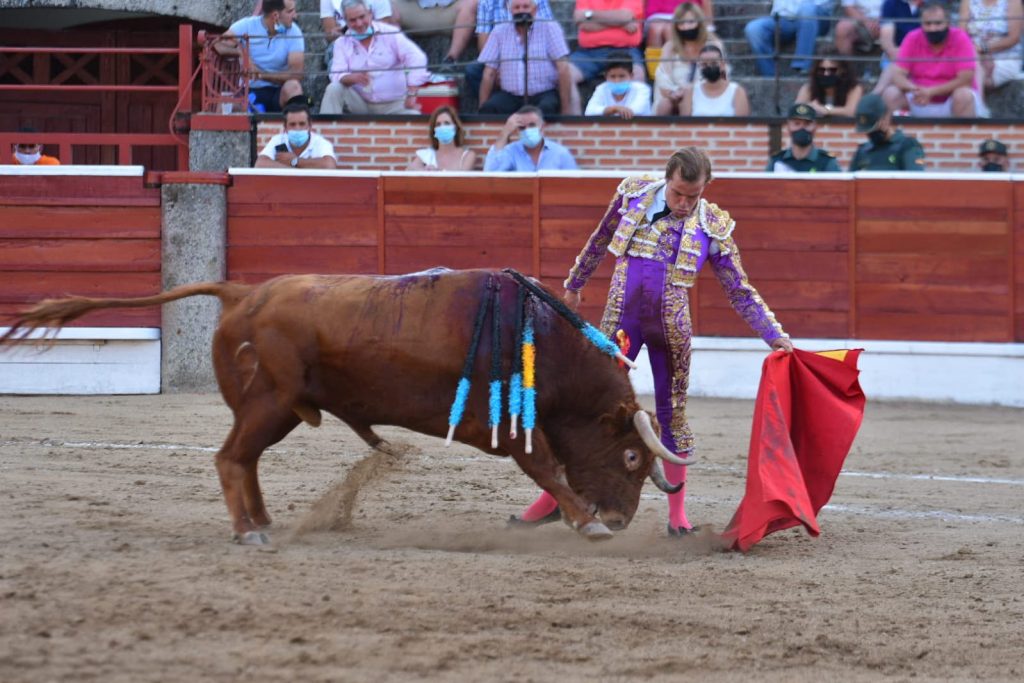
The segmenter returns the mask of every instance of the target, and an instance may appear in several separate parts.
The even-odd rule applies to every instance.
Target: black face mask
[[[699,34],[699,28],[689,29],[681,30],[677,29],[677,34],[681,40],[686,41],[692,41],[697,39]]]
[[[888,139],[887,131],[875,130],[868,133],[868,137],[871,142],[876,146],[881,145],[886,143]]]
[[[806,147],[811,145],[813,141],[813,134],[811,131],[804,129],[799,129],[791,133],[791,139],[794,146],[801,147]]]
[[[948,27],[944,29],[936,31],[928,31],[924,32],[927,40],[932,45],[940,45],[945,41],[948,35],[949,31]]]
[[[721,68],[717,65],[709,65],[701,68],[701,74],[705,81],[713,83],[718,81],[722,76]]]
[[[515,26],[530,26],[533,22],[533,15],[529,12],[520,12],[512,15]]]
[[[1004,170],[1002,165],[998,163],[992,162],[986,162],[982,167],[982,171],[987,172],[1003,172]]]
[[[838,76],[834,74],[830,74],[826,75],[822,75],[818,77],[818,84],[823,88],[830,88],[836,86],[838,82]]]

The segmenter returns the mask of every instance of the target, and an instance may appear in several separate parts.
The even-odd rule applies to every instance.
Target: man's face
[[[30,154],[41,153],[43,147],[39,144],[18,144],[14,146],[14,151],[18,153],[25,154]]]
[[[284,9],[280,14],[279,22],[287,28],[291,27],[297,15],[296,0],[285,0],[284,5]]]
[[[622,82],[626,82],[631,80],[632,75],[630,71],[620,67],[607,69],[606,76],[606,81],[611,83]]]
[[[311,126],[308,113],[304,111],[298,112],[290,112],[285,115],[285,130],[289,131],[294,130],[311,130]]]
[[[517,114],[517,127],[519,131],[533,127],[543,130],[544,122],[536,113]]]
[[[791,118],[787,120],[787,131],[791,134],[796,131],[805,129],[813,133],[816,129],[816,122],[804,119],[796,118]]]
[[[926,33],[937,33],[948,29],[949,25],[948,18],[945,12],[942,8],[932,8],[922,13],[921,18],[921,28]]]
[[[532,0],[511,0],[508,7],[511,14],[528,13],[535,17],[537,9],[536,3]]]
[[[1004,172],[1008,171],[1009,163],[1007,155],[1001,154],[994,152],[989,152],[980,156],[979,164],[980,168],[989,163],[999,164]]]
[[[696,207],[707,184],[706,179],[702,177],[696,182],[689,182],[683,179],[677,172],[673,177],[666,182],[666,203],[673,216],[680,218],[684,218],[690,215]]]
[[[360,35],[366,33],[372,20],[372,16],[367,8],[362,5],[356,5],[345,8],[345,21],[349,30]]]

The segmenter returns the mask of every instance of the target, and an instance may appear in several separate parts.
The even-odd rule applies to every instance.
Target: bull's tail
[[[7,343],[16,343],[27,340],[36,329],[45,328],[54,334],[68,323],[92,311],[111,308],[143,307],[162,304],[192,296],[205,295],[218,297],[226,309],[234,306],[253,289],[252,285],[228,282],[205,282],[180,286],[154,296],[134,298],[93,298],[76,296],[58,299],[46,299],[27,310],[17,314],[8,331],[0,337],[0,345]]]

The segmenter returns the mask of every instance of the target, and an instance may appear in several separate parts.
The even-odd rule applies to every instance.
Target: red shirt
[[[630,33],[621,27],[611,27],[596,31],[589,31],[579,30],[577,35],[579,48],[618,47],[636,47],[642,42],[643,34],[644,0],[577,0],[576,9],[580,11],[592,10],[596,11],[621,10],[625,9],[631,11],[637,23],[637,32]]]

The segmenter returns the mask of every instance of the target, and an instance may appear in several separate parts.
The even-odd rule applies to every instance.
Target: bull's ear
[[[617,435],[625,433],[633,429],[632,421],[632,417],[638,407],[620,403],[612,413],[606,413],[600,418],[600,422],[611,435]]]

